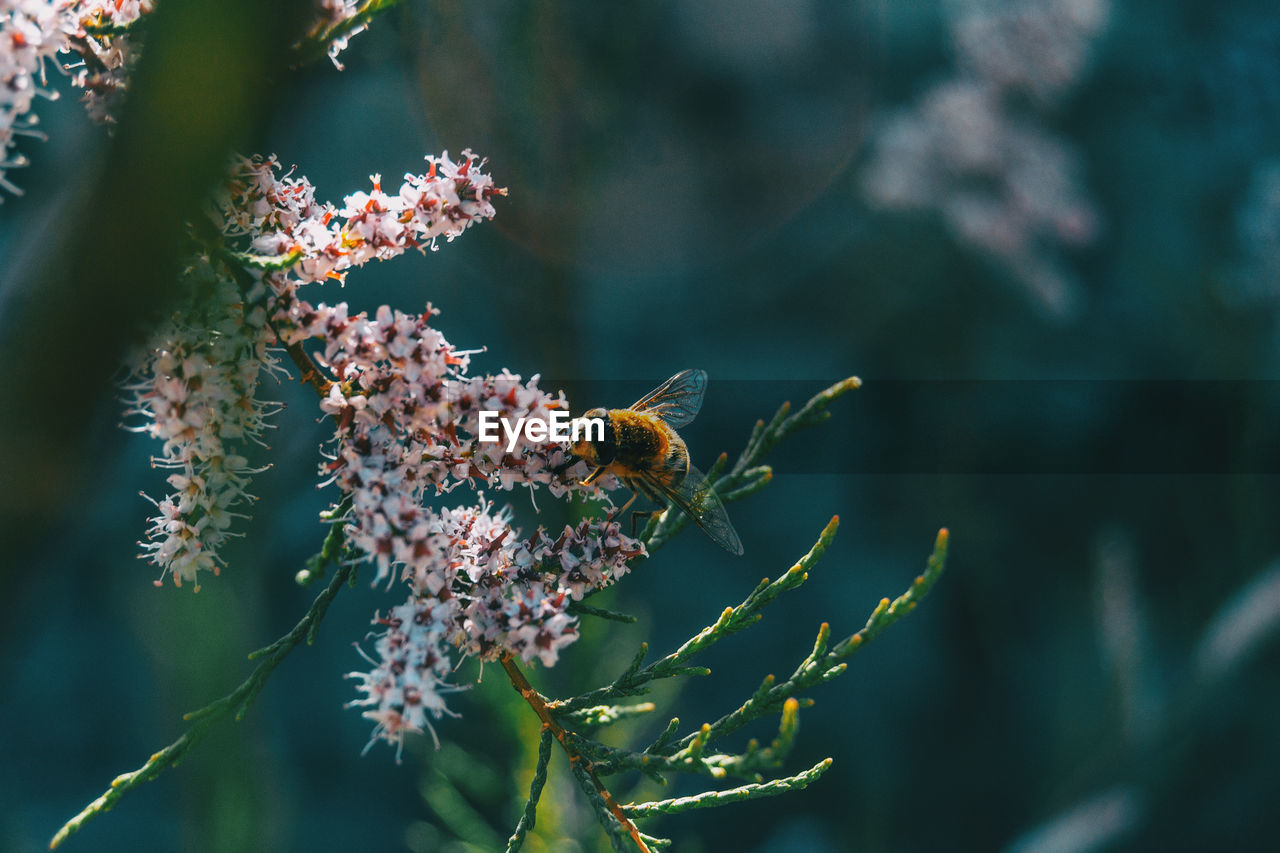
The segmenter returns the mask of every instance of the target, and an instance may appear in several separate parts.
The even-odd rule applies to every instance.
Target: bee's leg
[[[631,537],[635,539],[636,535],[637,523],[639,518],[643,517],[647,519],[653,516],[656,511],[652,510],[648,510],[646,511],[633,511],[631,518]]]
[[[602,466],[597,466],[581,483],[581,485],[589,485],[602,474],[606,469]]]
[[[633,504],[636,498],[636,494],[634,491],[630,498],[622,507],[615,510],[609,514],[608,519],[611,520],[620,516]]]

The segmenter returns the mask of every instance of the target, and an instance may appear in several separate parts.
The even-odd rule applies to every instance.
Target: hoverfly
[[[634,493],[622,511],[633,502],[637,493],[661,506],[670,502],[688,515],[711,539],[733,554],[741,555],[744,549],[719,497],[701,472],[690,463],[687,447],[676,431],[693,420],[702,406],[708,374],[702,370],[685,370],[675,375],[626,409],[591,409],[584,417],[601,419],[605,426],[602,440],[579,440],[572,445],[570,453],[596,467],[582,483],[589,484],[602,474],[612,473]]]

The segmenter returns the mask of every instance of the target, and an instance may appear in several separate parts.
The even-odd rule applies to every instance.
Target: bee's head
[[[603,436],[598,429],[594,431],[589,428],[583,431],[582,436],[571,445],[570,453],[596,467],[605,466],[613,462],[616,455],[616,448],[612,424],[606,409],[596,408],[586,412],[583,417],[586,419],[597,420],[603,424]]]

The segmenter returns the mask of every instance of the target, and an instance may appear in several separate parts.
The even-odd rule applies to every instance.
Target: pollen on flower
[[[375,259],[384,261],[411,249],[433,248],[438,237],[452,240],[473,224],[494,216],[491,198],[505,194],[481,168],[483,161],[466,149],[459,165],[445,152],[439,157],[427,157],[433,168],[427,175],[407,174],[395,194],[382,191],[380,178],[374,175],[372,189],[348,195],[341,206],[316,201],[314,187],[304,178],[293,178],[289,172],[279,176],[280,165],[275,157],[239,159],[219,203],[229,236],[248,235],[254,253],[283,256],[296,252],[300,257],[287,274],[275,277],[275,286],[281,290],[324,279]]]

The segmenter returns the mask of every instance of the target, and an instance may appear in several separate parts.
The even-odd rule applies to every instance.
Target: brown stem
[[[299,368],[301,381],[309,385],[323,398],[328,395],[331,382],[324,378],[315,362],[306,352],[300,343],[287,344],[285,349],[294,363]]]
[[[568,742],[567,732],[552,716],[545,700],[533,687],[516,664],[510,652],[504,651],[499,659],[513,686],[539,717],[544,727],[552,733],[566,753],[571,763],[580,763],[589,778],[612,814],[628,832],[640,851],[652,853],[643,840],[637,827],[624,812],[596,775],[593,764],[575,751]]]

